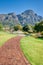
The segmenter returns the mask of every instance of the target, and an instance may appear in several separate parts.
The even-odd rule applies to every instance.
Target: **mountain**
[[[38,15],[32,10],[27,10],[23,12],[22,13],[17,15],[14,13],[2,14],[0,14],[0,23],[2,23],[4,25],[8,25],[12,26],[18,24],[25,25],[26,24],[30,24],[34,25],[36,23],[41,21],[42,19],[43,21],[43,17]]]
[[[29,24],[35,25],[34,24],[41,21],[42,19],[43,21],[43,17],[38,15],[32,10],[27,10],[18,15],[17,16],[19,20],[22,25]]]
[[[19,20],[18,19],[18,18],[15,13],[9,13],[7,14],[0,14],[0,23],[2,23],[4,25],[8,25],[12,26],[13,25],[20,24]]]

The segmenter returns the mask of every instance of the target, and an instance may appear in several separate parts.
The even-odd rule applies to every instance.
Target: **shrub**
[[[31,37],[37,38],[37,34],[34,33],[30,35],[33,36]]]
[[[15,25],[14,28],[15,31],[20,30],[22,30],[22,26],[19,24],[17,25]]]
[[[43,35],[43,31],[42,30],[41,35]]]
[[[28,24],[27,26],[26,24],[23,28],[23,31],[28,32],[29,28]]]
[[[0,31],[3,30],[3,26],[4,25],[0,24]]]
[[[14,26],[14,30],[17,31],[18,29],[18,27],[16,26]]]
[[[28,32],[24,32],[25,36],[26,35],[30,34]]]
[[[36,32],[42,32],[43,30],[43,21],[37,24],[35,24],[34,29]]]

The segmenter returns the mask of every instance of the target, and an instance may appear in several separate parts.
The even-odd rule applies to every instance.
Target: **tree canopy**
[[[35,24],[34,29],[36,32],[42,32],[43,30],[43,21],[39,22],[41,23]]]

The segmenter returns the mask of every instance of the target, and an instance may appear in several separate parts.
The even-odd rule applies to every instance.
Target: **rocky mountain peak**
[[[34,14],[34,11],[32,10],[27,10],[22,13],[23,15],[23,13],[29,15],[30,14]]]
[[[34,25],[36,23],[41,21],[42,19],[43,21],[43,17],[41,16],[40,16],[32,10],[27,10],[25,11],[20,14],[16,15],[14,12],[6,14],[0,14],[0,22],[5,25],[11,25],[22,24],[20,25],[30,24]]]

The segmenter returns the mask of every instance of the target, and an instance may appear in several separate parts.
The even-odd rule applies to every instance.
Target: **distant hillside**
[[[27,10],[18,15],[17,16],[19,20],[22,25],[29,24],[35,25],[34,24],[41,21],[42,19],[43,21],[43,17],[38,15],[32,10]]]
[[[26,24],[30,24],[34,25],[36,23],[41,21],[42,19],[43,21],[43,17],[38,15],[32,10],[27,10],[23,12],[22,13],[17,15],[14,13],[2,14],[0,14],[0,23],[2,23],[4,25],[8,25],[12,26],[18,24],[25,25]]]
[[[6,14],[0,14],[0,22],[4,25],[8,25],[12,26],[13,25],[20,24],[19,20],[18,19],[18,18],[15,13],[10,13]]]

